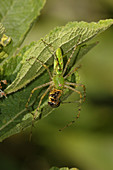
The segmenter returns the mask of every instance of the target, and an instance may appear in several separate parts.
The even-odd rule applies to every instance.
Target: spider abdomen
[[[59,106],[60,106],[60,101],[61,103],[60,98],[62,94],[62,90],[57,89],[53,88],[50,92],[49,95],[49,99],[48,103],[51,107],[55,108]]]

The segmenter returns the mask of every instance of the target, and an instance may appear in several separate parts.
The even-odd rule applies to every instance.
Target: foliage
[[[2,98],[0,101],[0,139],[1,141],[9,136],[19,132],[23,129],[31,125],[32,119],[31,111],[25,110],[25,105],[32,89],[37,86],[49,81],[49,76],[43,67],[37,60],[38,59],[47,64],[52,71],[53,57],[53,51],[51,54],[52,48],[54,52],[58,47],[62,48],[64,54],[68,53],[64,59],[65,61],[67,56],[67,59],[72,51],[75,44],[77,45],[77,49],[73,57],[73,62],[71,62],[70,67],[74,67],[87,52],[97,44],[97,42],[91,43],[86,43],[97,35],[105,30],[113,24],[113,19],[106,20],[102,20],[97,23],[93,22],[92,23],[80,22],[71,22],[66,25],[62,27],[58,27],[54,29],[47,35],[42,39],[51,46],[46,45],[40,40],[36,42],[32,42],[31,44],[24,47],[18,51],[18,47],[19,48],[31,27],[31,26],[36,19],[45,3],[45,0],[33,0],[31,5],[31,0],[19,1],[11,1],[2,1],[1,6],[1,21],[6,29],[6,33],[12,40],[4,49],[7,54],[1,62],[0,65],[0,79],[6,79],[8,83],[8,87],[4,90],[7,95],[7,98]],[[39,89],[33,96],[29,107],[29,109],[31,105],[34,112],[38,103],[41,95],[45,89]],[[42,112],[42,117],[47,116],[52,110],[47,104],[47,98],[46,96],[41,106]],[[66,98],[67,94],[71,94],[70,92],[66,92],[64,98]],[[6,3],[8,5],[3,8]],[[40,116],[36,118],[39,120]],[[69,53],[66,52],[69,51]]]

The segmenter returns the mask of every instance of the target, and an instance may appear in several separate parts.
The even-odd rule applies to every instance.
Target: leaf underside
[[[52,72],[53,58],[54,60],[53,54],[59,46],[61,47],[64,55],[67,54],[64,58],[64,61],[69,57],[72,52],[74,46],[77,45],[77,48],[73,56],[72,61],[69,66],[70,68],[75,66],[90,49],[94,47],[98,43],[93,43],[89,44],[88,41],[111,26],[113,23],[113,19],[103,20],[97,23],[93,22],[92,23],[80,22],[72,22],[63,27],[58,27],[53,30],[47,35],[43,39],[47,44],[40,40],[38,42],[34,42],[29,45],[24,47],[20,51],[16,56],[10,57],[7,60],[7,62],[4,62],[0,70],[0,73],[3,79],[10,80],[10,84],[5,91],[7,94],[7,98],[5,99],[2,98],[0,102],[0,110],[1,114],[0,117],[0,140],[2,140],[13,134],[20,132],[23,129],[31,125],[32,117],[31,113],[25,109],[25,105],[29,97],[31,90],[39,85],[49,82],[49,76],[47,72],[43,66],[39,63],[37,59],[41,60],[43,62],[48,65]],[[41,96],[44,92],[46,88],[43,88],[38,90],[34,93],[29,106],[33,105],[32,109],[30,106],[31,111],[35,110],[39,102]],[[41,112],[42,118],[46,116],[53,110],[47,105],[48,97],[47,95],[43,101],[41,108]],[[65,99],[68,93],[71,94],[70,90],[66,92],[62,99],[63,100]]]

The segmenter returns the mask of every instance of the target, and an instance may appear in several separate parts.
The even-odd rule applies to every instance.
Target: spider
[[[85,85],[71,82],[70,82],[66,79],[70,76],[80,68],[80,66],[76,67],[66,75],[65,76],[67,68],[75,51],[77,47],[77,45],[75,45],[70,56],[69,57],[64,67],[63,60],[63,56],[61,48],[59,47],[54,54],[54,60],[53,73],[52,75],[49,69],[46,64],[45,64],[41,61],[37,59],[37,60],[47,71],[49,75],[50,79],[50,81],[44,84],[40,85],[36,87],[31,91],[30,95],[26,104],[26,108],[28,108],[28,105],[32,96],[35,91],[41,88],[48,86],[48,87],[44,93],[41,97],[39,101],[38,106],[35,113],[34,114],[33,119],[34,117],[34,121],[35,120],[37,116],[37,112],[39,111],[41,104],[44,98],[47,94],[49,92],[48,104],[53,108],[56,108],[60,106],[61,101],[60,99],[65,89],[68,89],[73,91],[74,92],[78,93],[80,97],[79,103],[80,103],[77,116],[76,117],[76,118],[67,125],[66,126],[66,127],[71,125],[73,123],[79,118],[81,109],[81,105],[82,101],[85,101],[86,93]],[[74,88],[78,86],[79,86],[83,88],[84,92],[84,97],[83,97],[81,92],[78,90]],[[42,41],[45,43],[45,42],[43,39]]]

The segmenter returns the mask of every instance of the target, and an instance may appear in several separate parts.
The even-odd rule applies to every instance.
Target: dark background
[[[61,132],[57,131],[74,118],[76,111],[75,104],[66,104],[53,111],[49,116],[39,122],[33,129],[32,141],[29,143],[29,137],[30,129],[22,133],[9,138],[0,144],[0,169],[7,170],[29,170],[33,169],[42,170],[47,170],[53,166],[64,167],[62,166],[76,167],[82,170],[113,170],[113,26],[93,40],[101,42],[85,56],[81,63],[82,67],[79,71],[82,83],[86,85],[87,93],[87,98],[85,103],[83,104],[80,119],[70,127]],[[35,40],[36,41],[47,34],[50,30],[57,26],[65,25],[68,21],[84,21],[88,22],[95,21],[99,21],[100,19],[113,18],[113,0],[53,0],[48,0],[42,12],[42,14],[34,25],[28,36],[25,40],[24,45],[29,43]],[[73,93],[69,100],[74,100],[76,94]]]

